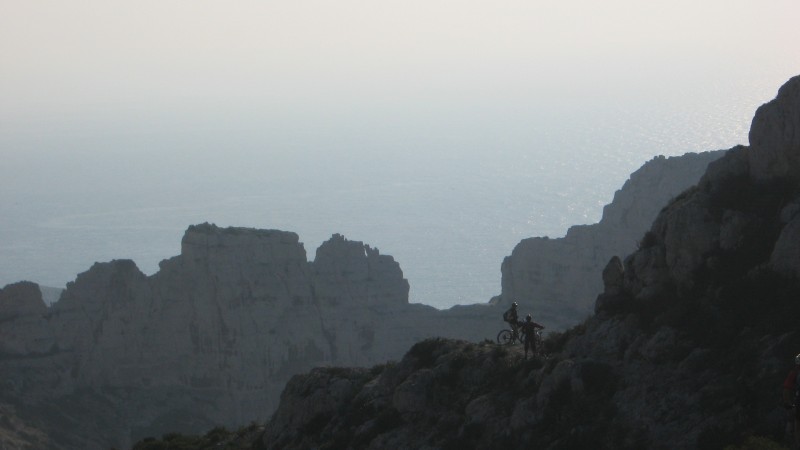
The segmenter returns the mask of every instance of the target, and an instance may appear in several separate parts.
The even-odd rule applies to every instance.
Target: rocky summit
[[[698,185],[681,193],[663,208],[648,231],[638,238],[638,248],[626,258],[611,258],[603,272],[605,290],[596,300],[594,316],[566,332],[552,335],[546,342],[547,357],[524,360],[519,348],[436,339],[415,344],[400,362],[371,369],[318,369],[291,379],[257,447],[264,448],[400,448],[697,449],[736,448],[749,441],[750,448],[778,448],[786,437],[787,412],[781,403],[781,386],[800,349],[800,262],[798,250],[800,217],[800,77],[792,78],[780,89],[777,98],[758,109],[750,132],[751,146],[738,146],[710,165]]]

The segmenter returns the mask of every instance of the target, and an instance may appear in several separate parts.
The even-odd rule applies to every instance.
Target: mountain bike
[[[499,332],[496,339],[498,344],[503,345],[512,345],[516,343],[524,343],[526,335],[520,328],[517,334],[512,329],[504,329]],[[540,356],[545,357],[542,334],[540,329],[537,329],[534,337],[535,341],[535,349],[534,356]]]
[[[499,332],[497,336],[497,343],[503,345],[511,345],[517,342],[524,343],[524,334],[522,331],[516,332],[510,329],[504,329]]]

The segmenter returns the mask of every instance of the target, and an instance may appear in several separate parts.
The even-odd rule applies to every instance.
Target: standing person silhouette
[[[517,309],[518,305],[517,302],[512,302],[511,307],[503,315],[503,320],[509,324],[512,330],[512,344],[514,340],[519,338],[518,329],[520,325],[518,318],[518,314]]]
[[[532,321],[532,317],[529,313],[526,317],[525,322],[522,323],[521,328],[525,335],[524,344],[525,359],[527,359],[528,351],[530,347],[532,356],[536,354],[536,333],[537,329],[543,329],[544,326]]]

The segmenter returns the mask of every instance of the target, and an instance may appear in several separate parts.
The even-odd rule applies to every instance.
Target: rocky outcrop
[[[44,318],[47,309],[38,286],[34,283],[28,282],[19,282],[0,289],[0,355],[9,354],[42,354],[50,351],[53,343]]]
[[[770,131],[771,138],[733,149],[709,167],[697,186],[682,192],[661,211],[635,251],[623,260],[611,259],[602,274],[606,289],[597,300],[595,315],[565,333],[552,335],[545,343],[548,359],[523,360],[519,347],[502,347],[444,340],[429,340],[415,345],[399,363],[358,372],[320,370],[292,379],[259,444],[267,448],[515,448],[672,449],[774,448],[785,439],[787,413],[779,402],[781,386],[800,347],[797,319],[800,315],[800,283],[796,245],[800,178],[796,169],[784,170],[796,156],[795,130],[800,129],[800,77],[793,78],[779,91],[778,98],[759,109],[753,125]],[[761,445],[735,447],[752,438]],[[341,386],[332,395],[323,387]]]
[[[14,319],[19,317],[43,314],[48,310],[42,298],[42,294],[37,284],[29,282],[18,282],[20,283],[11,284],[0,290],[0,320],[4,321]]]
[[[384,305],[402,306],[408,303],[409,284],[403,277],[398,265],[391,256],[380,255],[379,251],[368,246],[354,246],[340,234],[336,234],[318,248],[314,260],[315,294],[325,305],[336,306],[340,304],[357,302],[357,306],[364,307],[377,304]]]
[[[800,97],[800,84],[792,81],[781,87],[775,100],[759,108],[754,116],[749,135],[750,144],[752,151],[748,153],[749,172],[753,180],[760,182],[777,178],[790,178],[796,181],[800,176],[800,112],[797,108],[796,103]]]
[[[795,319],[800,315],[800,262],[798,258],[797,212],[800,199],[800,166],[794,165],[799,151],[796,130],[800,130],[800,77],[793,78],[781,88],[776,99],[759,108],[753,120],[750,147],[738,146],[710,165],[697,186],[679,195],[660,213],[647,234],[649,244],[625,258],[623,283],[607,283],[605,293],[598,298],[596,317],[588,328],[589,341],[609,338],[596,332],[614,322],[612,340],[621,340],[615,351],[623,357],[613,361],[625,368],[626,383],[638,387],[640,393],[616,394],[626,407],[625,420],[650,431],[652,439],[671,439],[682,448],[710,447],[709,443],[735,442],[750,433],[782,439],[784,413],[776,404],[776,392],[800,345]],[[646,377],[657,370],[669,387],[669,396],[661,400],[645,394],[656,387]],[[573,353],[596,357],[598,352],[587,347],[573,349]],[[682,426],[691,431],[678,440],[674,437]]]
[[[721,159],[711,164],[696,188],[681,194],[661,212],[649,232],[652,241],[648,247],[633,254],[626,262],[626,289],[637,299],[654,299],[670,288],[679,294],[696,290],[710,279],[737,274],[741,276],[754,276],[767,270],[773,270],[787,276],[796,276],[800,267],[797,250],[797,213],[800,202],[800,166],[794,165],[800,154],[797,130],[800,130],[800,78],[795,77],[782,87],[776,99],[758,108],[750,134],[753,144],[749,147],[740,146],[731,150]]]
[[[656,157],[634,173],[621,189],[615,193],[612,203],[604,208],[601,221],[596,224],[571,227],[564,238],[551,239],[539,237],[522,240],[502,263],[502,305],[509,305],[513,300],[519,303],[523,311],[533,311],[540,322],[545,323],[552,329],[565,329],[583,320],[593,312],[594,300],[604,289],[600,274],[611,257],[627,255],[643,244],[644,236],[657,214],[669,200],[699,181],[708,164],[722,156],[723,150],[697,154],[691,153],[677,157]]]
[[[17,406],[17,417],[43,424],[55,447],[74,448],[125,447],[138,438],[173,431],[200,431],[216,425],[232,426],[266,418],[277,405],[279,394],[290,376],[321,365],[368,366],[398,358],[417,341],[434,335],[484,339],[497,333],[500,313],[487,314],[492,305],[442,312],[427,306],[407,303],[409,286],[396,260],[365,244],[336,235],[319,247],[314,261],[310,263],[296,233],[282,231],[219,227],[205,224],[190,227],[183,236],[180,255],[161,262],[159,273],[146,277],[130,259],[96,264],[69,284],[57,303],[48,308],[37,285],[28,282],[9,285],[0,292],[0,375],[3,381],[0,400]],[[60,411],[70,408],[77,424],[65,421]],[[111,424],[102,417],[115,417]]]

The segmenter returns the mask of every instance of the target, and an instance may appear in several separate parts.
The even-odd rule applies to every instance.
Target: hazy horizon
[[[500,292],[500,263],[520,239],[537,235],[562,236],[571,225],[595,222],[630,173],[655,156],[722,149],[745,143],[754,109],[773,98],[781,84],[800,71],[798,55],[800,4],[791,0],[646,3],[622,0],[601,3],[516,1],[297,2],[293,3],[185,1],[121,3],[92,0],[78,4],[47,1],[5,2],[0,17],[0,132],[0,286],[23,279],[60,287],[97,261],[132,258],[145,273],[154,273],[160,260],[179,254],[182,232],[194,223],[281,229],[298,233],[310,260],[319,244],[336,232],[395,256],[411,285],[411,300],[440,307],[483,301]]]

